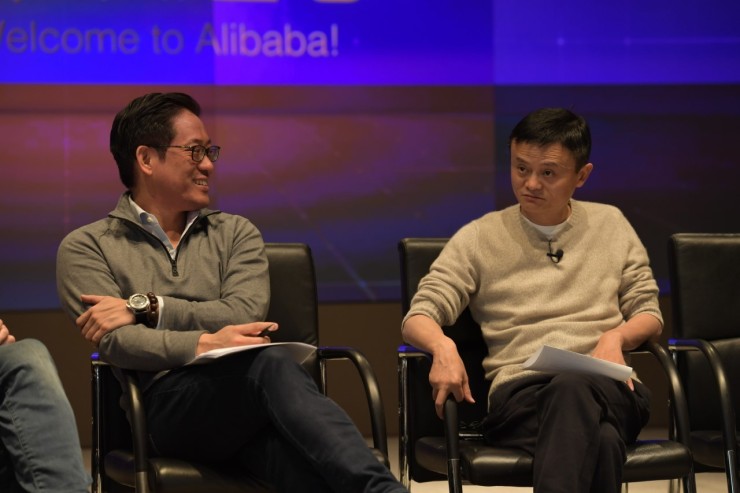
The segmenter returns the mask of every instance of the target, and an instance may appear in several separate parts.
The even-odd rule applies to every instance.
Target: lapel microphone
[[[552,245],[551,247],[552,240],[548,238],[548,253],[546,254],[550,259],[553,263],[559,263],[562,258],[564,254],[563,250],[561,249],[557,249],[554,253],[552,250]]]

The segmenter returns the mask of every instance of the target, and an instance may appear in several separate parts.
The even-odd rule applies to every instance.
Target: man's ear
[[[593,163],[588,163],[582,167],[578,172],[578,181],[576,185],[576,189],[582,187],[586,182],[588,178],[593,170]]]
[[[152,148],[148,146],[141,145],[136,148],[136,160],[137,166],[142,173],[148,176],[151,175],[153,170],[152,165],[154,160],[158,158],[156,151]]]

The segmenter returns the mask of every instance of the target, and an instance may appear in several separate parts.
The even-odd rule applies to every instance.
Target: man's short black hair
[[[562,108],[543,108],[532,112],[525,117],[514,127],[509,138],[509,148],[514,141],[542,146],[558,143],[573,154],[576,162],[576,171],[578,171],[589,162],[591,149],[591,136],[589,127],[585,119],[569,110]]]
[[[151,93],[137,98],[132,101],[115,116],[110,133],[110,150],[118,166],[120,179],[127,188],[132,189],[134,182],[134,163],[136,159],[136,150],[138,146],[143,145],[155,148],[162,159],[166,150],[162,147],[170,145],[175,136],[172,121],[179,113],[186,110],[199,117],[201,111],[200,106],[192,97],[186,94],[174,92],[172,93]]]

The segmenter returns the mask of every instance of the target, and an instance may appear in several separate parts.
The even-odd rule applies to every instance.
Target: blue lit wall
[[[561,2],[470,1],[429,0],[424,2],[402,2],[383,0],[80,0],[72,2],[6,0],[0,1],[0,67],[0,83],[313,85],[318,84],[365,85],[664,84],[737,83],[740,52],[739,5],[731,0],[677,3],[669,1],[602,3],[580,0]]]
[[[492,5],[481,3],[475,7],[455,7],[454,2],[434,0],[424,2],[284,0],[273,1],[143,0],[79,0],[74,2],[4,1],[0,27],[0,65],[12,64],[16,69],[2,72],[1,82],[14,83],[183,84],[350,84],[354,85],[437,84],[489,84],[492,80]]]
[[[74,1],[0,0],[0,133],[3,139],[3,190],[0,194],[0,310],[57,308],[53,263],[58,243],[70,230],[105,216],[123,190],[106,145],[112,116],[132,98],[150,91],[183,90],[194,94],[204,107],[204,119],[213,140],[224,147],[213,187],[214,206],[253,219],[268,241],[304,241],[313,248],[322,301],[394,300],[400,296],[396,244],[404,236],[448,236],[464,223],[492,209],[512,204],[505,141],[512,126],[526,113],[540,106],[567,106],[585,115],[593,126],[595,171],[578,197],[612,203],[623,209],[647,245],[657,277],[666,289],[665,244],[668,234],[679,231],[740,231],[736,187],[740,177],[735,141],[740,128],[740,4],[734,1],[676,2],[569,2],[326,0],[229,1],[183,0],[80,0]]]

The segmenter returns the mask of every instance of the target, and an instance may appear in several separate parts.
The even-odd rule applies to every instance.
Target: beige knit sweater
[[[565,226],[552,241],[553,250],[562,249],[564,254],[560,263],[554,263],[546,254],[548,250],[547,238],[524,219],[518,205],[488,214],[464,226],[453,236],[420,284],[405,320],[412,315],[421,314],[429,316],[441,325],[451,325],[468,304],[475,319],[480,325],[490,353],[483,363],[487,378],[491,381],[491,394],[500,384],[534,373],[521,368],[521,364],[543,344],[587,354],[592,351],[601,335],[639,313],[648,313],[663,321],[658,304],[658,289],[650,268],[647,253],[632,227],[618,209],[608,205],[571,200],[572,213]]]

